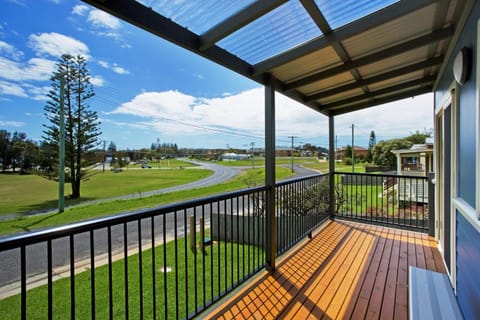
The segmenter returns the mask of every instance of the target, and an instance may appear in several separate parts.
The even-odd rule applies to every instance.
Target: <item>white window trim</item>
[[[476,46],[477,44],[476,67],[476,89],[477,101],[476,111],[477,115],[476,132],[476,199],[475,208],[477,212],[475,214],[476,218],[474,224],[479,231],[480,225],[480,163],[480,18],[477,23],[477,39]]]

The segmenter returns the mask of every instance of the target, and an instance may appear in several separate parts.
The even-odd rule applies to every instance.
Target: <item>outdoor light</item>
[[[470,76],[472,60],[471,57],[471,49],[467,47],[463,47],[458,53],[455,58],[453,66],[453,71],[455,79],[461,86],[468,81]]]

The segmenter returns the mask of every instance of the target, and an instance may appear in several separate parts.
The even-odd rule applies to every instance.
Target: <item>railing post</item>
[[[267,85],[265,85],[265,184],[268,188],[266,191],[266,206],[265,210],[266,234],[266,260],[265,265],[267,270],[271,272],[275,270],[276,237],[275,204],[275,91],[271,78]]]
[[[334,141],[335,137],[334,122],[334,116],[329,114],[329,213],[330,219],[335,219],[335,177],[334,173],[335,169],[335,146]]]
[[[428,211],[429,209],[428,218],[428,234],[431,236],[435,236],[435,182],[434,184],[435,176],[435,172],[431,172],[427,174],[428,178]]]

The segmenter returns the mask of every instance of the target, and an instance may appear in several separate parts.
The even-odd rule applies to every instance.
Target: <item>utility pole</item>
[[[351,127],[352,129],[352,174],[355,170],[354,168],[355,166],[355,157],[354,152],[355,154],[354,137],[354,125],[353,123]]]
[[[252,165],[252,169],[256,168],[255,167],[254,160],[254,144],[255,146],[254,142],[251,142],[251,151]]]
[[[60,104],[59,127],[59,174],[58,197],[58,212],[60,213],[64,212],[64,195],[65,173],[65,125],[64,102],[64,97],[65,75],[61,73],[60,78]]]
[[[335,139],[335,143],[334,156],[335,154],[334,158],[336,162],[337,160],[337,155],[338,141],[338,137],[336,134]]]
[[[104,150],[103,159],[103,166],[102,170],[103,174],[105,172],[105,168],[106,154],[106,140],[103,140],[103,152]]]
[[[294,140],[299,138],[296,136],[290,136],[287,138],[291,139],[291,171],[293,174],[294,170],[294,161],[293,156],[294,144]]]

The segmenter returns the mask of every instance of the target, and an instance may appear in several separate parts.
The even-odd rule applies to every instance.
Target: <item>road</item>
[[[213,185],[229,180],[246,168],[224,166],[208,163],[196,163],[202,167],[214,171],[212,175],[204,179],[183,185],[144,193],[144,196]],[[165,216],[165,229],[163,225],[163,217],[158,217],[153,220],[154,225],[155,239],[162,240],[164,231],[166,239],[173,239],[174,233],[175,217],[177,221],[177,231],[179,237],[183,236],[184,229],[188,228],[189,222],[184,219],[194,213],[192,209],[177,214],[171,213]],[[5,286],[14,283],[18,284],[20,278],[19,267],[20,256],[19,249],[0,252],[1,269],[0,276],[0,297]],[[46,242],[26,247],[26,268],[29,279],[36,275],[40,275],[40,279],[46,280],[47,255]],[[70,261],[70,243],[69,238],[60,238],[52,241],[53,267],[58,270],[63,266],[68,266]],[[74,236],[74,257],[77,262],[88,260],[90,256],[90,233],[83,233]],[[112,252],[123,257],[123,252],[125,241],[123,224],[111,227]],[[95,256],[105,255],[108,251],[107,228],[94,231]],[[138,222],[132,222],[126,225],[127,233],[127,247],[138,247]],[[152,219],[141,219],[141,236],[143,240],[151,243]],[[318,173],[295,164],[294,168],[297,177],[306,176]],[[210,214],[210,207],[196,208],[198,222],[200,213],[204,210],[207,226],[209,223],[208,218]],[[218,206],[213,207],[221,213],[225,211],[224,202],[220,202]],[[128,199],[133,195],[123,196],[114,199]]]

